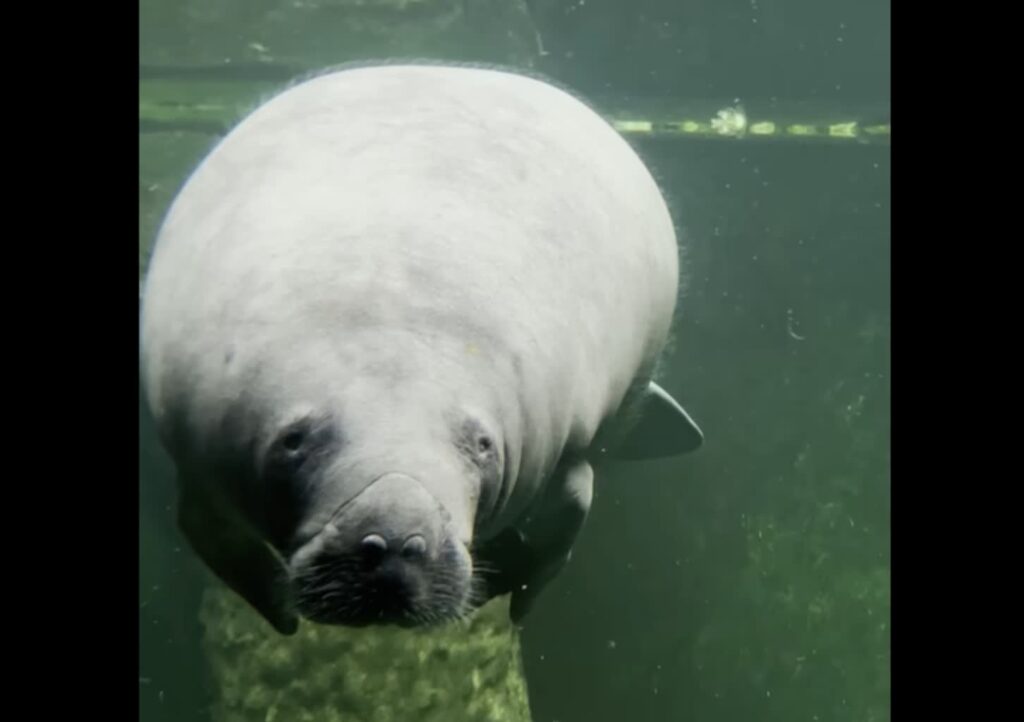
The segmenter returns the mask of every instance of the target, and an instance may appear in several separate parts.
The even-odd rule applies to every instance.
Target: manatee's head
[[[351,626],[390,624],[408,627],[442,623],[464,617],[480,600],[471,551],[475,527],[496,506],[503,476],[502,442],[497,428],[473,415],[449,413],[441,423],[371,425],[346,433],[328,428],[338,420],[282,428],[271,456],[282,460],[269,465],[271,484],[283,490],[268,518],[277,519],[277,545],[287,567],[290,597],[297,613],[315,623]]]

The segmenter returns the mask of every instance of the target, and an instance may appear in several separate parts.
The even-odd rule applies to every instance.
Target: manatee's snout
[[[321,532],[296,553],[292,560],[294,589],[299,612],[314,622],[355,626],[374,624],[422,625],[461,617],[468,602],[472,566],[467,549],[452,535],[448,512],[420,482],[406,474],[383,475],[339,510]]]

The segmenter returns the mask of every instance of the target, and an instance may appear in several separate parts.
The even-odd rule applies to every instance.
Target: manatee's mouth
[[[435,559],[412,563],[399,556],[375,556],[362,553],[341,553],[326,548],[299,564],[292,572],[292,590],[297,612],[310,621],[319,624],[359,627],[374,625],[394,625],[402,627],[415,627],[439,625],[465,617],[472,607],[472,564],[467,552],[449,538],[444,541]]]

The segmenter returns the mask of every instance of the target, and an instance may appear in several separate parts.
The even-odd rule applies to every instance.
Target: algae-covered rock
[[[431,630],[406,630],[395,628],[348,629],[303,623],[295,637],[279,636],[241,600],[219,585],[207,590],[200,615],[204,630],[204,645],[214,682],[213,722],[480,722],[529,722],[530,716],[520,658],[518,632],[508,619],[508,598],[496,599],[465,622]]]

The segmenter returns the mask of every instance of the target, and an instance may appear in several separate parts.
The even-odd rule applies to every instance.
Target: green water
[[[569,567],[541,600],[522,633],[522,655],[535,722],[615,722],[882,721],[889,715],[889,488],[890,185],[889,146],[848,142],[632,139],[657,175],[684,235],[688,279],[675,346],[663,383],[699,419],[708,441],[691,457],[614,469],[598,480],[593,511]],[[140,65],[170,67],[223,62],[310,67],[361,57],[406,53],[531,65],[587,93],[648,107],[652,96],[733,101],[786,109],[826,107],[834,115],[875,122],[888,104],[888,3],[811,0],[511,2],[454,1],[388,3],[374,11],[352,9],[352,2],[143,0]],[[207,720],[213,690],[200,641],[201,569],[173,528],[171,470],[145,424],[140,433],[140,718],[143,722]],[[140,134],[140,270],[160,215],[187,172],[216,138],[207,133],[172,128]]]
[[[889,214],[887,153],[845,148],[696,148],[665,145],[649,147],[674,202],[686,210],[691,240],[691,281],[669,386],[704,424],[707,446],[693,457],[617,471],[597,487],[594,509],[570,569],[524,633],[525,662],[539,720],[885,720],[889,718]],[[682,179],[696,173],[699,184]]]

